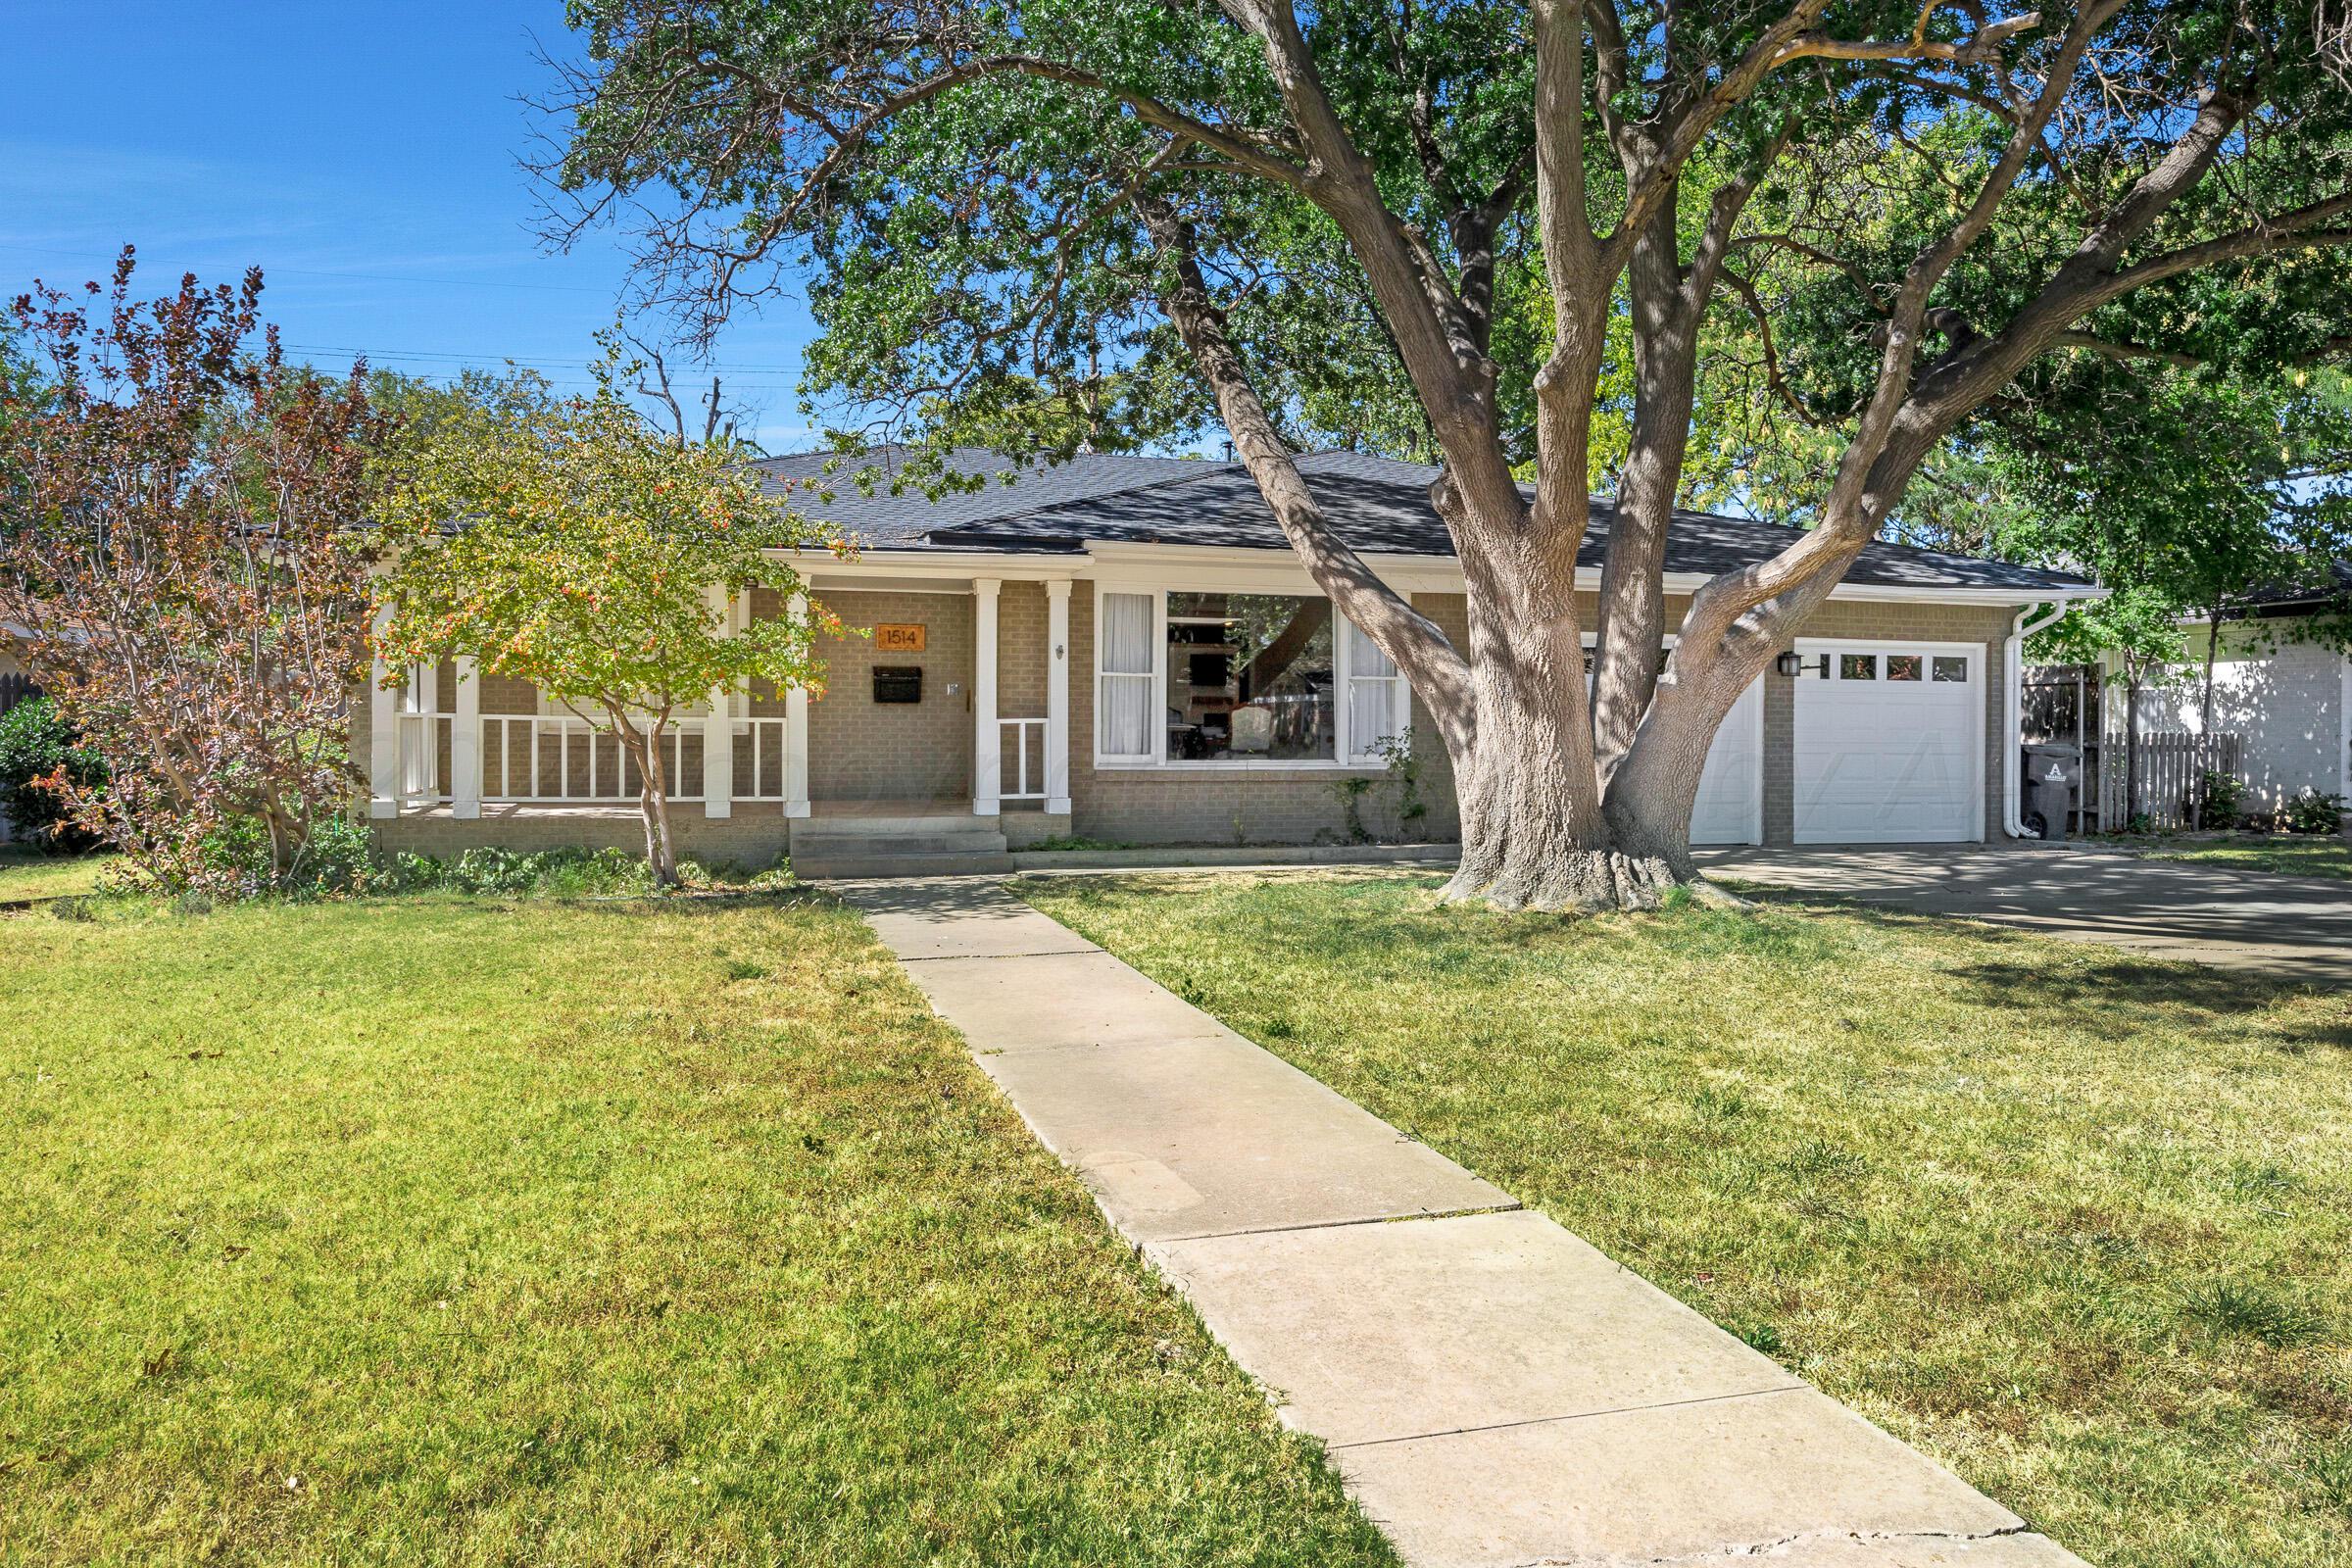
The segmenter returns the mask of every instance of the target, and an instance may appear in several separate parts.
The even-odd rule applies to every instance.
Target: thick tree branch
[[[1259,398],[1199,265],[1196,243],[1188,226],[1164,199],[1145,192],[1135,199],[1136,211],[1173,278],[1161,301],[1218,405],[1221,416],[1253,479],[1308,572],[1348,619],[1372,639],[1402,671],[1433,716],[1448,753],[1458,760],[1472,755],[1477,727],[1467,663],[1440,629],[1388,586],[1333,529]]]
[[[1219,0],[1226,13],[1259,41],[1307,161],[1301,190],[1338,224],[1361,266],[1446,462],[1449,479],[1471,502],[1473,514],[1490,520],[1518,514],[1521,502],[1499,440],[1493,400],[1493,368],[1448,322],[1436,301],[1452,292],[1441,270],[1435,277],[1419,261],[1404,226],[1382,198],[1374,170],[1346,129],[1326,91],[1289,0]]]

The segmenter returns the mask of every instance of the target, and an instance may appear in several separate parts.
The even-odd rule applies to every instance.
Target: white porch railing
[[[574,715],[483,714],[483,800],[504,803],[611,803],[636,800],[642,782],[637,768],[612,728]],[[674,802],[704,799],[700,720],[692,720],[666,728],[662,741],[668,798]],[[694,746],[693,765],[689,767],[689,740]]]
[[[1047,717],[1005,717],[999,720],[1002,743],[1002,765],[1008,764],[1008,770],[1014,781],[1012,787],[1000,788],[999,799],[1010,801],[1046,800],[1046,751]]]
[[[781,802],[788,798],[786,765],[788,719],[784,717],[755,717],[736,721],[737,741],[737,799],[758,802]]]

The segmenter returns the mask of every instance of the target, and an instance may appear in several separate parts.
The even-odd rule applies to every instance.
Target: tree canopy
[[[2276,0],[2098,0],[2079,7],[1755,0],[1722,6],[1349,0],[1301,12],[1282,0],[751,5],[744,0],[576,0],[583,50],[556,98],[567,134],[546,170],[585,224],[623,213],[640,233],[643,292],[707,333],[742,305],[801,286],[823,330],[808,358],[811,387],[942,445],[1031,411],[1047,447],[1165,441],[1216,413],[1309,572],[1413,682],[1453,760],[1466,845],[1453,895],[1550,907],[1645,903],[1689,877],[1689,812],[1713,728],[1952,443],[2058,352],[2136,353],[2168,321],[2274,359],[2341,337],[2352,124],[2312,7]],[[1334,438],[1438,460],[1433,501],[1450,529],[1469,590],[1469,636],[1460,647],[1383,585],[1333,528],[1290,458],[1298,441]],[[1812,529],[1777,556],[1713,579],[1667,618],[1662,557],[1672,507],[1690,481],[1762,488],[1760,453]],[[1700,391],[1739,374],[1791,414],[1788,439],[1749,441]],[[1573,566],[1596,477],[1618,492],[1597,601],[1579,605]],[[1582,678],[1585,631],[1597,638],[1592,699]]]

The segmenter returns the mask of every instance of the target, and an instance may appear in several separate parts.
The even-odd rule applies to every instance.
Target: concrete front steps
[[[789,830],[789,850],[794,875],[804,880],[965,875],[1004,873],[1015,868],[1004,835],[990,819],[963,812],[914,808],[901,814],[873,808],[853,814],[824,814],[792,820]]]

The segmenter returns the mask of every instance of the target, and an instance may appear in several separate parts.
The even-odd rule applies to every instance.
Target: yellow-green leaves
[[[657,714],[749,681],[806,683],[816,676],[812,625],[770,614],[737,631],[733,604],[762,588],[786,601],[803,586],[794,559],[813,550],[843,548],[778,500],[762,494],[757,476],[728,446],[683,444],[658,433],[614,395],[561,398],[522,377],[495,397],[466,399],[417,440],[387,503],[390,567],[376,585],[385,622],[377,641],[388,664],[473,655],[485,671],[527,680],[550,698],[582,710],[614,709]]]

